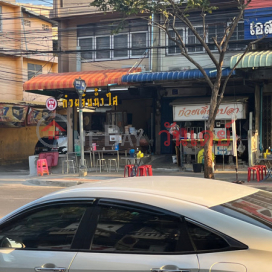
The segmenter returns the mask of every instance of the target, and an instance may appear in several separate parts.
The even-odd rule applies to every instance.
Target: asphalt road
[[[0,182],[0,218],[1,218],[12,211],[34,200],[52,192],[59,190],[63,188],[54,187],[32,186],[22,184],[23,179],[19,177],[15,179],[14,178],[10,179],[8,178],[5,180],[1,179]]]

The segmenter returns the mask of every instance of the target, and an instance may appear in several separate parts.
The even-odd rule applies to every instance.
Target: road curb
[[[47,180],[33,179],[32,179],[24,181],[27,182],[29,184],[31,184],[40,186],[44,186],[61,187],[70,187],[82,184],[87,182],[91,182],[95,180],[83,180],[85,181],[79,180],[72,181],[58,180]]]

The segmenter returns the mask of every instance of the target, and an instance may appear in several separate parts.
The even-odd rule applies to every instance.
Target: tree
[[[220,39],[216,36],[212,38],[215,46],[217,50],[216,55],[210,48],[207,39],[206,16],[210,14],[218,8],[215,4],[211,4],[210,0],[94,0],[90,5],[97,7],[100,11],[107,12],[118,12],[124,15],[124,18],[131,16],[145,13],[150,14],[156,14],[161,16],[159,22],[154,20],[154,16],[148,16],[147,19],[155,26],[164,31],[167,35],[180,49],[180,54],[188,60],[201,71],[207,83],[211,89],[210,108],[207,123],[207,130],[213,131],[217,112],[222,101],[227,84],[237,66],[244,56],[251,48],[252,44],[258,42],[258,40],[249,43],[246,49],[227,77],[222,81],[222,71],[226,53],[229,42],[239,22],[243,17],[244,11],[252,0],[236,0],[237,13],[236,17],[232,18],[230,24],[225,27],[223,35]],[[176,27],[176,23],[179,19],[193,34],[198,41],[204,48],[208,56],[214,65],[217,71],[217,75],[215,80],[211,80],[202,66],[191,57],[185,42],[183,38]],[[212,167],[212,147],[213,143],[210,137],[204,147],[204,178],[214,178]],[[190,18],[190,12],[198,12],[203,26],[203,33],[198,32]],[[171,34],[175,32],[175,37]],[[219,3],[221,1],[212,1]]]

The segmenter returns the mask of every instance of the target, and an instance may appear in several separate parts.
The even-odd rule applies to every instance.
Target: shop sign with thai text
[[[272,36],[272,25],[271,8],[266,11],[262,9],[249,10],[245,11],[244,28],[244,39],[246,40],[250,40],[254,39],[261,38],[264,36],[267,38],[271,38]]]
[[[209,115],[209,110],[210,106],[208,105],[187,105],[179,106],[175,105],[177,106],[173,106],[173,113],[174,121],[194,121],[207,120]],[[234,103],[232,104],[221,104],[218,110],[216,118],[218,120],[231,120],[235,115],[237,119],[244,119],[246,118],[244,104],[242,103]]]
[[[98,97],[98,89],[96,90],[94,94],[96,96],[93,98],[86,98],[86,94],[83,94],[82,99],[82,106],[85,107],[94,107],[113,106],[117,106],[118,104],[118,96],[113,96],[111,92],[110,92],[106,94],[106,98]],[[63,108],[71,107],[76,106],[74,107],[79,107],[79,99],[69,99],[67,95],[65,95],[65,99],[63,99]]]

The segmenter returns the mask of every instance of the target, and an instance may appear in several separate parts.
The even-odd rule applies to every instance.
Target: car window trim
[[[80,198],[76,197],[78,198],[62,198],[50,200],[47,200],[39,203],[35,203],[29,206],[25,207],[25,209],[19,210],[15,213],[8,217],[3,221],[2,221],[0,226],[1,226],[7,222],[20,215],[35,209],[46,205],[50,205],[58,203],[64,204],[67,202],[73,201],[73,203],[85,201],[83,202],[90,202],[90,204],[92,204],[94,203],[96,199],[94,198],[89,198],[83,197],[85,198]]]
[[[84,251],[89,249],[90,247],[91,242],[94,235],[98,220],[99,216],[97,205],[98,201],[96,200],[95,200],[92,205],[92,206],[87,209],[82,219],[81,220],[80,224],[73,241],[71,245],[71,249],[79,251]]]
[[[40,205],[34,205],[24,210],[19,212],[5,221],[0,225],[0,228],[5,227],[10,224],[11,224],[15,221],[32,213],[36,211],[42,210],[48,207],[54,206],[57,205],[74,205],[78,204],[82,205],[86,204],[90,204],[90,205],[86,210],[80,222],[79,226],[80,227],[82,221],[86,214],[87,217],[91,214],[93,210],[94,204],[96,200],[95,198],[84,198],[84,200],[74,199],[73,200],[65,198],[65,199],[58,200],[54,201],[47,201],[44,203],[40,203]],[[60,249],[62,250],[55,249],[47,249],[25,248],[12,248],[12,250],[19,250],[38,251],[46,251],[67,252],[79,252],[73,248],[74,242],[76,246],[77,244],[81,243],[74,239],[78,239],[77,235],[78,231],[79,228],[78,228],[76,233],[71,244],[71,248],[69,249]]]
[[[148,210],[154,212],[156,212],[160,214],[166,214],[170,216],[177,217],[175,218],[179,219],[182,217],[181,215],[171,211],[161,208],[151,205],[137,202],[124,200],[115,199],[105,198],[100,198],[98,201],[98,205],[110,205],[118,207],[126,206],[126,207],[130,206],[136,209],[145,209],[148,213]]]
[[[97,199],[94,209],[93,214],[97,217],[93,219],[95,220],[95,224],[91,225],[91,222],[89,228],[93,228],[91,230],[92,234],[91,239],[89,243],[88,249],[80,250],[82,252],[96,253],[115,254],[125,254],[158,255],[189,255],[196,254],[195,250],[191,251],[171,252],[155,252],[139,251],[135,252],[125,251],[118,251],[114,252],[110,251],[106,251],[92,250],[91,248],[93,239],[97,225],[102,205],[103,206],[109,206],[109,205],[117,207],[131,207],[137,209],[143,209],[148,212],[148,210],[158,212],[162,215],[162,214],[174,217],[178,220],[180,220],[180,231],[184,230],[184,233],[187,237],[187,241],[190,241],[189,234],[186,229],[184,229],[185,222],[185,218],[181,215],[171,211],[161,208],[160,208],[147,204],[131,201],[115,199],[106,198]],[[193,245],[191,242],[192,247],[193,249]]]
[[[204,224],[194,220],[187,217],[185,217],[185,223],[189,222],[209,231],[220,237],[226,241],[228,243],[229,247],[219,249],[207,250],[198,250],[192,238],[188,229],[188,225],[186,224],[186,229],[189,236],[197,254],[208,253],[224,252],[228,251],[243,250],[247,250],[248,248],[248,246],[241,242],[225,234],[221,233],[221,232],[210,227]]]

